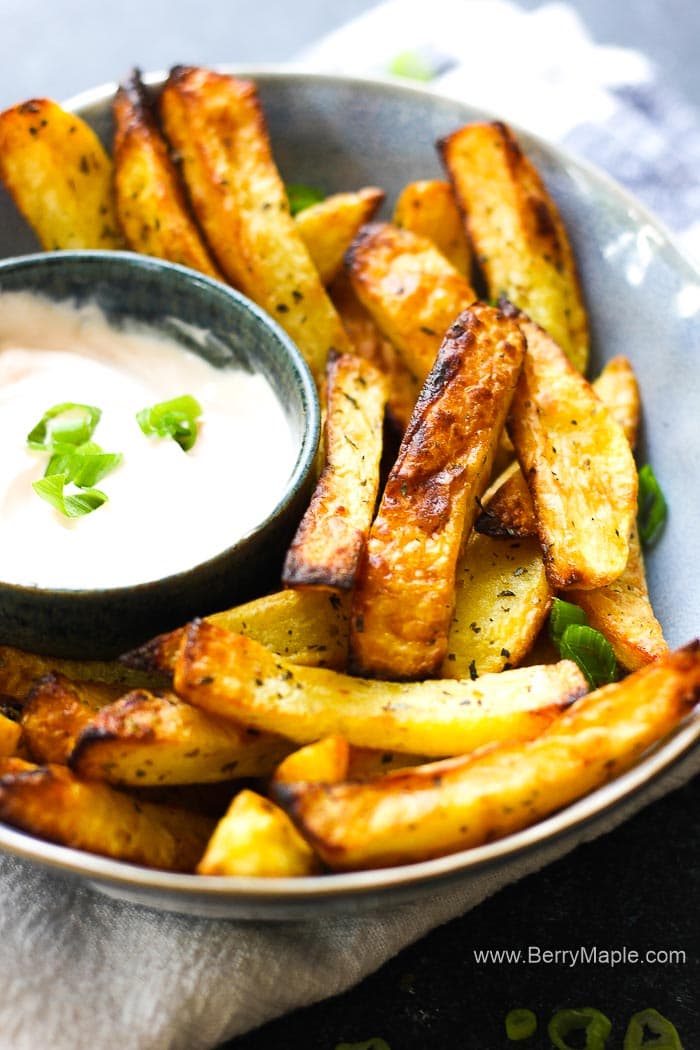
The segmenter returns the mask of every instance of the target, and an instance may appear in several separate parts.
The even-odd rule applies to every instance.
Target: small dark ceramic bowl
[[[320,427],[320,413],[314,382],[300,353],[292,341],[266,313],[236,291],[185,268],[125,252],[97,252],[81,251],[34,255],[0,261],[0,292],[31,291],[56,301],[95,302],[115,327],[135,321],[171,338],[221,369],[234,366],[264,374],[284,407],[297,449],[296,463],[272,513],[247,535],[209,560],[174,575],[136,585],[93,590],[64,590],[12,585],[0,581],[0,642],[56,656],[110,658],[188,619],[241,602],[276,584],[285,549],[308,501]]]

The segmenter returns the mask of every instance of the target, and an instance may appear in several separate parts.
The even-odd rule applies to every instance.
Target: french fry
[[[356,355],[332,356],[327,367],[327,407],[325,423],[325,464],[307,510],[287,552],[282,575],[283,584],[288,587],[318,587],[334,590],[349,590],[353,587],[374,512],[379,482],[379,470],[382,451],[382,435],[387,386],[384,376],[372,365]]]
[[[157,694],[137,689],[94,714],[77,737],[68,763],[75,773],[85,779],[103,780],[115,785],[132,786],[173,785],[216,782],[241,777],[269,775],[291,748],[290,744],[278,736],[249,729],[207,714],[165,692]]]
[[[295,216],[296,227],[304,243],[324,285],[330,284],[341,270],[344,255],[362,225],[370,221],[384,199],[384,191],[375,187],[366,187],[358,191],[334,194],[317,203],[305,208]]]
[[[537,734],[565,707],[587,690],[584,677],[569,660],[545,667],[523,668],[471,681],[443,679],[414,683],[388,682],[358,678],[320,668],[304,668],[283,660],[251,639],[225,631],[205,622],[195,622],[188,627],[186,641],[177,660],[174,679],[176,693],[197,707],[237,723],[278,733],[302,745],[326,736],[339,735],[355,746],[433,756],[467,752],[495,739],[525,739]]]
[[[0,779],[0,820],[45,839],[75,848],[154,868],[185,872],[193,871],[203,852],[214,825],[212,819],[185,810],[139,801],[101,783],[80,781],[63,765],[50,765],[3,775]]]
[[[114,132],[114,187],[117,218],[129,249],[191,267],[213,278],[222,278],[189,211],[181,181],[155,119],[138,71],[134,70],[130,76],[118,89],[113,104]]]
[[[0,758],[4,758],[13,756],[18,746],[22,732],[21,725],[4,714],[0,713]]]
[[[519,323],[527,339],[528,347],[522,372],[512,405],[509,430],[525,478],[532,494],[548,577],[554,589],[591,589],[608,585],[623,573],[629,554],[629,537],[636,512],[637,472],[629,445],[621,427],[545,331],[521,315]]]
[[[333,783],[345,780],[349,773],[351,748],[347,741],[342,736],[334,735],[325,737],[294,751],[285,758],[276,769],[272,781],[282,783],[306,782]]]
[[[432,241],[454,268],[469,279],[471,271],[471,252],[460,213],[450,184],[442,180],[433,179],[416,181],[407,184],[397,199],[392,221],[398,227],[407,229]]]
[[[247,788],[236,795],[224,817],[220,820],[197,867],[197,874],[208,876],[216,875],[270,877],[296,877],[314,874],[319,870],[319,864],[312,849],[299,834],[287,815],[272,802]]]
[[[348,596],[309,589],[280,591],[208,617],[207,621],[225,629],[251,637],[274,652],[300,665],[329,667],[341,670],[347,668],[350,601]],[[178,629],[153,639],[121,658],[133,675],[167,676],[171,680],[176,658],[184,637],[184,629]]]
[[[357,298],[347,274],[341,273],[331,285],[329,292],[356,354],[374,365],[386,376],[388,385],[387,407],[389,416],[396,429],[402,434],[407,427],[422,385],[417,378],[408,368],[389,340],[384,337],[369,313]]]
[[[197,218],[217,262],[227,279],[271,314],[297,343],[316,379],[321,379],[330,349],[349,351],[351,346],[289,211],[285,188],[273,161],[263,113],[253,83],[198,68],[178,67],[172,71],[161,95],[161,115],[166,136],[181,158],[183,177]]]
[[[463,313],[448,331],[436,361],[424,387],[387,483],[370,535],[352,602],[350,645],[355,668],[365,673],[402,678],[424,677],[438,671],[447,653],[448,635],[454,607],[456,566],[463,540],[470,530],[478,508],[477,501],[487,485],[500,435],[521,368],[525,344],[518,326],[496,309],[479,303]]]
[[[593,390],[604,403],[623,430],[630,446],[634,450],[636,446],[641,413],[641,404],[638,384],[630,362],[624,356],[620,355],[607,362],[597,379],[592,384]]]
[[[609,640],[618,661],[626,670],[635,671],[668,651],[668,646],[664,638],[662,628],[655,616],[649,597],[645,575],[643,556],[636,527],[633,523],[630,539],[628,561],[620,577],[607,586],[593,590],[569,590],[566,595],[567,600],[579,605],[586,612],[590,625],[601,632]]]
[[[346,265],[354,291],[385,337],[396,347],[409,371],[422,383],[432,368],[445,333],[457,316],[475,301],[476,295],[466,278],[453,267],[429,239],[386,223],[374,223],[363,227],[346,255]]]
[[[78,737],[100,708],[112,703],[124,690],[121,686],[101,683],[73,682],[62,675],[51,672],[39,679],[31,690],[23,707],[21,719],[25,743],[32,758],[39,764],[53,763],[66,764]]]
[[[115,215],[112,182],[112,164],[97,136],[83,120],[48,99],[32,99],[5,111],[0,116],[0,175],[19,210],[33,229],[44,249],[117,249],[123,247]]]
[[[490,297],[496,298],[503,294],[551,334],[580,372],[585,371],[588,358],[588,326],[575,262],[568,236],[558,210],[535,167],[524,154],[511,130],[503,122],[469,124],[441,141],[438,147],[459,203],[465,214],[472,244],[487,281]]]
[[[518,665],[530,650],[547,618],[551,604],[552,592],[548,582],[538,541],[531,538],[509,543],[473,532],[458,566],[455,609],[449,633],[447,654],[440,673],[445,677],[460,678],[496,672]]]
[[[328,866],[337,871],[410,863],[473,847],[513,833],[567,805],[629,768],[646,749],[672,730],[700,699],[700,646],[697,642],[666,656],[624,680],[598,690],[577,703],[534,740],[522,744],[493,746],[476,754],[393,773],[363,783],[275,785],[272,792]]]
[[[43,656],[8,646],[0,646],[0,695],[18,701],[23,701],[37,680],[48,673],[55,672],[64,675],[67,679],[79,681],[113,683],[124,687],[122,691],[135,687],[164,684],[162,675],[152,671],[135,670],[117,661],[83,661]]]
[[[8,774],[12,774],[20,772],[24,772],[38,768],[36,764],[14,755],[0,756],[0,778]]]

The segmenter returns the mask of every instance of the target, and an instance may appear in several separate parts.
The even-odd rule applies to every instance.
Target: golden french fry
[[[454,267],[469,280],[471,269],[471,252],[460,213],[450,184],[442,180],[433,179],[412,182],[406,185],[396,201],[393,219],[395,225],[430,239]]]
[[[569,590],[566,595],[567,600],[579,605],[586,612],[590,625],[601,632],[608,639],[620,664],[628,670],[633,671],[656,659],[669,650],[661,626],[656,618],[649,599],[642,552],[635,523],[630,534],[629,556],[626,567],[620,577],[607,586],[593,590]]]
[[[375,509],[379,480],[386,387],[384,376],[372,365],[355,355],[341,355],[330,359],[327,369],[327,407],[325,423],[325,464],[309,505],[287,553],[282,575],[286,587],[319,587],[329,589],[349,590],[353,587]]]
[[[22,702],[38,679],[51,672],[60,673],[68,679],[77,681],[113,683],[124,687],[122,691],[139,686],[159,685],[164,681],[161,674],[130,668],[117,661],[83,661],[43,656],[8,646],[0,646],[0,695]]]
[[[23,706],[21,719],[25,743],[33,759],[40,764],[53,763],[66,764],[78,737],[100,708],[111,703],[124,691],[122,686],[87,682],[73,682],[62,675],[50,672],[36,682]]]
[[[523,315],[519,322],[529,346],[512,405],[509,430],[525,478],[532,494],[548,577],[554,588],[590,589],[605,586],[621,575],[628,560],[630,532],[636,512],[637,473],[629,444],[620,426],[549,335]]]
[[[387,406],[389,417],[398,431],[402,434],[408,424],[422,385],[409,369],[391,343],[381,333],[369,313],[357,298],[347,274],[341,273],[335,280],[328,291],[349,337],[355,353],[375,366],[386,376],[388,385],[388,397]]]
[[[236,795],[224,817],[220,820],[197,867],[197,874],[208,876],[219,875],[269,877],[297,877],[316,873],[319,869],[319,863],[313,851],[299,834],[286,813],[268,799],[246,789]]]
[[[368,311],[385,337],[396,347],[409,371],[423,383],[433,365],[445,333],[457,316],[475,301],[476,295],[466,278],[453,267],[429,239],[386,223],[373,223],[362,228],[346,256],[346,264],[353,288],[358,298]]]
[[[486,676],[474,681],[442,679],[408,683],[361,679],[325,669],[301,667],[279,657],[252,640],[203,622],[190,624],[175,670],[174,683],[178,694],[197,707],[237,723],[278,733],[302,745],[326,736],[339,735],[355,746],[433,756],[467,752],[494,740],[528,738],[538,734],[565,707],[587,690],[584,677],[569,660],[545,667],[523,668]]]
[[[355,192],[345,192],[332,195],[317,203],[305,208],[295,216],[296,226],[324,285],[330,284],[341,270],[344,255],[360,228],[370,220],[385,198],[384,191],[375,187],[367,187]]]
[[[700,699],[700,645],[697,641],[675,653],[666,655],[623,681],[605,687],[580,700],[536,739],[522,744],[492,746],[474,755],[391,773],[364,783],[275,785],[272,794],[284,806],[323,860],[335,871],[409,863],[474,847],[520,830],[573,802],[629,768],[646,749],[672,730]]]
[[[191,267],[213,278],[223,279],[211,256],[189,211],[180,177],[156,122],[138,71],[134,71],[118,89],[113,103],[114,133],[114,187],[117,218],[129,249]]]
[[[512,131],[503,122],[469,124],[441,141],[438,147],[459,203],[465,213],[474,250],[485,275],[491,298],[497,298],[503,294],[549,332],[579,371],[585,371],[588,358],[588,326],[575,262],[568,236],[558,210],[535,167],[523,153]]]
[[[22,732],[22,728],[20,724],[13,719],[8,717],[4,713],[0,713],[0,758],[6,758],[14,755],[19,743]]]
[[[112,180],[112,163],[95,133],[80,117],[66,111],[49,99],[33,99],[5,111],[0,116],[0,175],[18,208],[35,232],[44,249],[112,249],[124,247],[115,216]]]
[[[133,786],[172,785],[216,782],[242,777],[270,775],[280,760],[291,750],[290,743],[278,736],[249,729],[210,715],[165,692],[157,694],[137,689],[94,714],[77,736],[69,764],[76,774],[87,779],[104,780],[114,785]]]
[[[161,95],[161,113],[165,134],[181,158],[183,176],[196,217],[220,268],[228,279],[275,318],[298,345],[316,379],[321,379],[330,349],[349,351],[351,345],[325,290],[289,210],[285,187],[274,164],[263,113],[253,83],[198,68],[178,67],[172,71]]]
[[[176,871],[193,871],[203,852],[214,825],[210,818],[181,809],[140,801],[101,783],[80,781],[63,765],[49,765],[33,769],[7,773],[0,777],[0,820],[43,838],[71,847],[150,867]]]
[[[449,633],[447,655],[442,665],[441,674],[446,677],[459,678],[497,672],[520,664],[530,650],[547,618],[552,597],[538,540],[530,538],[509,543],[473,532],[458,566],[455,609]]]
[[[630,362],[624,356],[619,355],[609,361],[604,367],[597,379],[593,381],[592,388],[597,395],[606,405],[614,418],[622,428],[632,449],[636,448],[637,436],[641,413],[641,404],[638,384]]]
[[[272,781],[282,783],[289,782],[312,781],[322,783],[333,783],[345,780],[349,772],[351,748],[347,741],[342,736],[334,735],[325,737],[294,751],[285,758],[276,769]]]
[[[483,498],[481,511],[475,523],[475,529],[483,535],[493,537],[525,538],[536,537],[538,533],[537,520],[530,492],[517,460],[506,468]]]
[[[350,642],[354,666],[362,672],[401,678],[423,677],[438,671],[446,655],[449,629],[454,607],[456,566],[464,536],[468,535],[478,508],[477,501],[487,485],[500,434],[522,366],[524,343],[519,327],[499,311],[478,302],[450,327],[420,397],[391,472],[372,528],[353,598]]]

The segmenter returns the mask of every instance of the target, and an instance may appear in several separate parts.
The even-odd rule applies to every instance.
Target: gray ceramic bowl
[[[522,143],[540,169],[558,203],[572,235],[590,311],[594,347],[592,373],[618,352],[632,357],[644,397],[644,431],[639,457],[652,463],[670,500],[670,518],[663,537],[648,557],[649,582],[654,603],[672,647],[686,642],[700,630],[700,563],[694,554],[700,530],[700,504],[694,486],[700,393],[700,272],[676,247],[661,225],[609,178],[534,137],[522,133]],[[117,897],[192,914],[258,919],[317,918],[332,911],[349,914],[431,896],[490,873],[499,881],[539,867],[565,849],[619,823],[634,810],[642,793],[662,790],[683,763],[686,769],[699,767],[700,720],[694,719],[638,763],[631,771],[571,806],[523,832],[473,850],[402,868],[302,879],[201,878],[150,871],[58,847],[0,826],[0,845],[11,852],[77,876]],[[468,120],[490,118],[464,103],[436,96],[423,88],[335,77],[239,70],[259,84],[278,163],[284,177],[333,191],[371,184],[386,188],[387,213],[407,180],[441,175],[433,143]],[[32,250],[35,243],[7,200],[0,198],[0,255]],[[113,84],[73,99],[73,104],[108,142]]]
[[[115,328],[134,321],[170,338],[222,369],[233,366],[265,375],[285,409],[297,451],[295,464],[272,512],[242,538],[213,557],[184,571],[142,584],[95,590],[64,590],[12,585],[0,581],[0,643],[59,656],[107,659],[191,618],[235,604],[276,585],[284,552],[308,500],[319,433],[319,407],[314,383],[297,347],[268,315],[240,293],[182,267],[125,252],[60,252],[0,261],[0,309],[3,292],[32,291],[56,301],[95,302]],[[188,328],[207,331],[204,341],[187,336]]]

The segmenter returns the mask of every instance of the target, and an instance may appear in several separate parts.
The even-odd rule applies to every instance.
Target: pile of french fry
[[[154,99],[135,72],[114,97],[114,160],[84,121],[48,100],[32,100],[0,114],[0,176],[46,249],[124,247],[184,264],[235,286],[267,310],[297,342],[318,383],[325,410],[324,460],[314,495],[286,556],[281,590],[154,639],[116,663],[73,662],[0,648],[0,819],[49,840],[150,867],[212,875],[298,876],[409,863],[483,844],[540,820],[619,774],[691,712],[700,694],[700,644],[670,653],[649,601],[637,528],[637,471],[633,456],[641,402],[631,364],[619,357],[588,383],[588,325],[571,246],[556,205],[510,130],[501,123],[467,125],[437,144],[447,179],[411,182],[396,200],[393,221],[374,221],[385,194],[375,186],[336,194],[293,215],[274,159],[256,89],[248,81],[198,68],[177,67]],[[608,641],[625,676],[594,690],[576,663],[553,656],[543,631],[556,596],[577,605]]]

